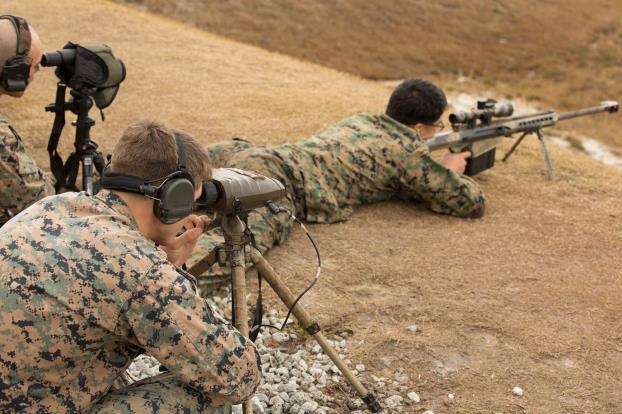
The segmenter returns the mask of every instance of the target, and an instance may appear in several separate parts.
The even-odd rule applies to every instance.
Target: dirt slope
[[[435,413],[613,413],[622,411],[621,297],[622,257],[622,172],[596,163],[580,152],[552,148],[557,177],[547,182],[539,148],[532,139],[511,160],[478,177],[489,201],[487,214],[482,220],[463,220],[431,214],[420,206],[404,203],[387,203],[361,208],[348,223],[311,227],[323,253],[324,276],[303,302],[328,331],[354,330],[350,360],[367,364],[369,374],[390,377],[401,366],[411,378],[408,391],[417,389],[423,400],[412,412],[433,409]],[[106,41],[128,66],[128,77],[115,103],[107,112],[108,121],[93,128],[93,137],[109,151],[124,126],[140,117],[158,118],[196,134],[206,144],[240,133],[262,143],[276,143],[314,133],[333,121],[358,110],[381,110],[391,89],[372,82],[230,41],[174,22],[111,3],[82,0],[43,2],[32,0],[5,0],[3,12],[24,15],[38,28],[49,49],[60,47],[67,39],[84,43]],[[54,79],[49,70],[43,70],[24,100],[0,99],[0,112],[12,117],[39,162],[47,166],[45,148],[52,117],[41,109],[54,95]],[[300,231],[268,257],[294,291],[301,289],[313,273],[313,252]],[[521,399],[510,394],[513,386],[521,386],[526,393]],[[72,144],[69,135],[63,136],[64,156]],[[415,334],[405,328],[414,323],[421,328]],[[456,395],[454,403],[445,400],[448,392]],[[347,412],[343,405],[334,412]]]
[[[503,91],[508,95],[541,101],[543,105],[561,110],[569,110],[608,99],[622,100],[622,84],[616,80],[622,78],[622,2],[614,0],[494,0],[450,0],[436,1],[402,0],[385,1],[353,0],[330,1],[246,0],[227,1],[201,0],[120,0],[150,10],[237,40],[372,79],[402,79],[413,76],[423,76],[445,81],[461,76],[468,76]],[[603,118],[595,123],[579,123],[585,135],[598,134],[599,139],[622,148],[622,138],[618,132],[622,123]]]

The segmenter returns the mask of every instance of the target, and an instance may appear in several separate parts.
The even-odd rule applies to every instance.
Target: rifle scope
[[[510,117],[513,113],[513,105],[509,102],[497,102],[491,99],[484,101],[477,101],[477,109],[473,109],[466,111],[458,111],[449,115],[449,120],[452,125],[473,123],[478,119],[486,123],[489,122],[492,117]]]

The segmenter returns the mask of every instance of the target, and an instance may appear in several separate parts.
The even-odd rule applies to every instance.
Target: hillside
[[[486,216],[480,220],[464,220],[435,215],[420,206],[402,202],[384,203],[360,208],[346,224],[310,226],[323,254],[323,275],[316,287],[301,301],[329,333],[352,331],[349,359],[368,365],[362,382],[373,386],[371,375],[390,377],[401,367],[410,379],[408,386],[421,394],[422,402],[413,408],[418,412],[431,408],[436,413],[573,413],[622,411],[621,297],[622,257],[622,171],[598,164],[582,152],[552,147],[557,176],[547,182],[538,145],[530,138],[510,160],[477,177],[489,201]],[[59,48],[69,39],[80,43],[106,42],[126,64],[129,72],[116,100],[106,112],[106,122],[98,122],[91,134],[104,150],[110,150],[125,126],[135,120],[146,117],[163,120],[194,134],[206,144],[240,134],[258,143],[278,143],[312,134],[354,111],[381,111],[392,89],[388,86],[223,38],[172,20],[107,1],[69,0],[5,0],[3,12],[24,15],[38,30],[48,50]],[[55,79],[50,69],[43,69],[23,100],[0,98],[0,113],[12,118],[38,162],[47,167],[46,143],[53,117],[41,109],[54,97]],[[289,241],[269,254],[269,259],[293,291],[300,291],[312,277],[315,263],[312,251],[303,233],[298,230]],[[334,413],[348,412],[344,400],[352,395],[340,385],[333,388],[339,398]],[[62,139],[62,154],[66,156],[72,144],[69,124]],[[525,395],[519,398],[510,393],[513,386],[523,387]],[[419,328],[415,334],[405,328],[415,323]],[[274,295],[269,294],[268,303],[275,305]],[[446,400],[449,393],[455,394],[455,401]]]
[[[622,2],[614,0],[525,0],[421,1],[417,0],[375,1],[356,0],[334,1],[240,0],[227,2],[210,0],[120,0],[166,16],[173,16],[188,25],[194,25],[230,38],[370,79],[403,79],[414,75],[432,78],[448,85],[460,76],[471,78],[482,84],[472,91],[491,86],[510,97],[519,97],[539,103],[546,109],[570,110],[594,104],[603,100],[622,100],[622,53]],[[611,145],[622,147],[621,122],[607,119],[577,121],[574,125],[585,135],[593,136]]]

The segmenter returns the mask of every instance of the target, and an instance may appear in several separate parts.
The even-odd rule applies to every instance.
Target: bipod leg
[[[297,302],[292,311],[302,328],[314,337],[317,342],[353,387],[361,398],[366,404],[371,412],[380,412],[381,408],[374,394],[368,391],[355,376],[342,360],[320,331],[319,324],[311,318],[304,308]],[[281,281],[265,258],[261,254],[258,250],[251,248],[251,260],[256,267],[260,275],[267,281],[278,296],[289,309],[292,306],[295,300],[294,296],[285,284]]]
[[[506,162],[506,161],[515,150],[520,144],[524,138],[527,134],[527,132],[526,132],[522,134],[513,145],[510,150],[506,153],[502,160],[502,162]]]
[[[539,128],[536,132],[539,140],[541,144],[544,157],[547,169],[547,175],[549,180],[553,180],[553,167],[548,148],[543,135],[540,129]]]

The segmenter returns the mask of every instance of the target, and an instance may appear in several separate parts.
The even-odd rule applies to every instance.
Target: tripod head
[[[122,61],[115,58],[110,48],[105,45],[82,46],[69,42],[64,48],[58,51],[46,53],[42,56],[41,66],[56,66],[55,74],[59,79],[55,101],[45,107],[46,112],[55,112],[55,118],[47,147],[50,158],[51,170],[55,178],[55,188],[57,193],[68,191],[77,191],[76,182],[80,162],[83,166],[82,183],[84,189],[90,194],[94,194],[93,181],[93,166],[101,174],[105,165],[104,157],[97,149],[97,144],[90,139],[90,129],[96,122],[87,115],[95,102],[104,120],[102,109],[110,105],[115,98],[120,84],[125,78],[126,71]],[[78,116],[73,125],[77,128],[74,145],[75,150],[64,163],[57,150],[58,144],[65,122],[65,111],[70,111]],[[66,87],[70,88],[70,99],[65,102]]]

